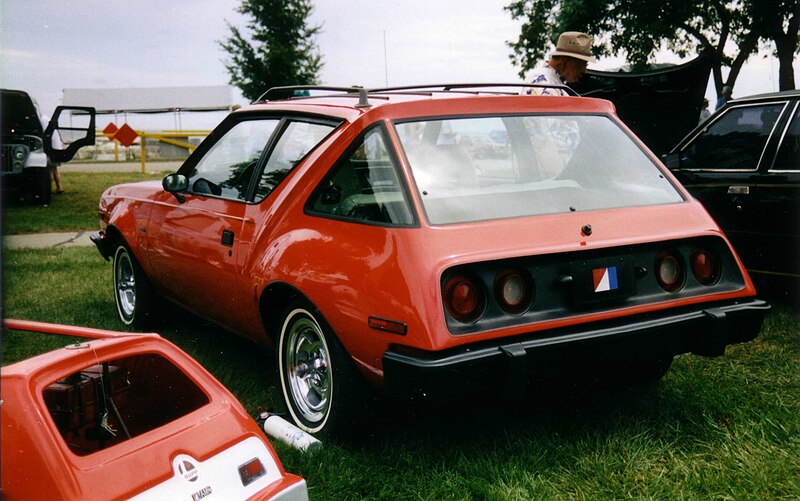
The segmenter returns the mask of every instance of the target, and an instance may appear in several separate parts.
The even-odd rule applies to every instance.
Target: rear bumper
[[[384,383],[387,394],[395,398],[413,398],[421,396],[457,397],[485,387],[500,389],[508,397],[522,396],[529,378],[561,378],[585,368],[619,360],[632,360],[691,353],[706,356],[723,355],[727,345],[749,341],[757,336],[770,305],[760,299],[747,299],[733,302],[714,303],[606,322],[495,341],[487,344],[470,345],[442,352],[426,352],[391,349],[383,355]]]

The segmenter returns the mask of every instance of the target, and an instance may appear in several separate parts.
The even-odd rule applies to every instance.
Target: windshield
[[[683,198],[633,140],[608,117],[589,115],[544,115],[538,116],[476,117],[397,123],[396,127],[429,221],[434,225],[577,211],[584,211],[682,202]]]

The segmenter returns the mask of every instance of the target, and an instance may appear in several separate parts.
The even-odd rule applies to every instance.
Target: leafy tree
[[[313,9],[310,0],[243,0],[237,12],[251,17],[246,26],[250,36],[244,36],[239,28],[227,23],[232,35],[218,44],[231,56],[225,65],[231,77],[230,83],[240,89],[246,98],[255,100],[271,87],[289,85],[313,85],[318,83],[318,75],[323,63],[313,40],[320,30],[320,26],[307,26],[307,20]]]
[[[779,76],[780,90],[794,89],[793,61],[798,49],[798,26],[800,22],[800,2],[795,0],[675,0],[664,2],[633,0],[516,0],[506,7],[514,19],[524,20],[519,40],[508,44],[513,50],[512,61],[521,68],[521,77],[544,56],[545,43],[556,38],[561,31],[578,30],[595,35],[595,55],[618,55],[624,52],[634,68],[642,68],[663,45],[682,57],[693,53],[708,52],[712,57],[713,76],[718,95],[725,84],[733,88],[744,62],[759,49],[759,42],[774,41],[780,65]],[[727,80],[723,80],[722,67],[730,68]]]

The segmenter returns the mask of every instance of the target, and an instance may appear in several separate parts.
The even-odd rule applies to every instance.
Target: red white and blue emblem
[[[594,292],[601,292],[615,290],[619,288],[617,273],[617,267],[610,267],[593,269],[592,273],[593,275],[593,282]]]

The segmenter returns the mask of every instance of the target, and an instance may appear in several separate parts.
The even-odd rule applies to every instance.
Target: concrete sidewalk
[[[2,236],[2,248],[7,249],[38,248],[52,248],[73,247],[92,246],[93,244],[90,239],[91,230],[82,232],[48,233],[35,234],[13,235]]]
[[[89,238],[92,231],[82,232],[47,233],[37,234],[9,235],[2,237],[2,248],[7,249],[77,247],[93,245]],[[110,162],[88,163],[70,162],[59,166],[60,172],[141,172],[141,162],[126,161],[128,162]],[[182,165],[182,161],[154,161],[146,163],[146,172],[151,173],[158,173],[168,171],[174,172]]]

